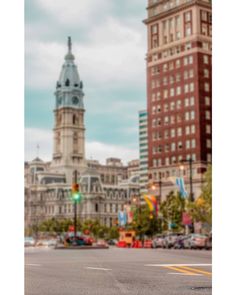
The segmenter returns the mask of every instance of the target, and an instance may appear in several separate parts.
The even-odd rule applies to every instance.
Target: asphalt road
[[[212,294],[211,285],[211,251],[199,250],[175,250],[153,249],[131,249],[111,248],[107,250],[70,250],[36,249],[25,249],[25,295],[116,295],[120,294],[141,295],[185,295]]]

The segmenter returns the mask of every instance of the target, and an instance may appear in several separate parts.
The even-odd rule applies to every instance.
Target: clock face
[[[74,96],[72,99],[72,103],[76,105],[76,103],[77,105],[79,101],[78,97]]]

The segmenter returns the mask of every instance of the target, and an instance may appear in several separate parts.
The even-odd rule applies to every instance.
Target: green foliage
[[[163,224],[163,231],[167,231],[168,229],[168,223],[170,223],[174,225],[174,226],[171,231],[177,232],[181,231],[183,229],[182,220],[182,213],[184,212],[185,206],[185,199],[181,197],[182,196],[178,193],[170,192],[168,196],[167,194],[166,200],[162,202],[160,208],[160,212],[162,216]]]
[[[194,220],[194,221],[198,222],[198,221],[209,224],[210,226],[212,223],[212,167],[210,164],[204,176],[204,184],[202,188],[202,192],[200,196],[196,199],[194,203],[190,203],[188,206],[191,215]]]
[[[147,205],[145,205],[135,209],[134,214],[133,222],[130,228],[134,230],[135,230],[136,234],[142,238],[145,235],[149,236],[153,236],[154,234],[162,232],[161,231],[161,220],[152,215]]]

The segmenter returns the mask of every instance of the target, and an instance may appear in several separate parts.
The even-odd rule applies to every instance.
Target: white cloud
[[[85,1],[77,0],[37,0],[37,3],[41,9],[42,9],[51,16],[57,21],[65,25],[87,25],[92,22],[96,19],[100,17],[100,18],[108,12],[111,6],[111,0],[83,0]]]
[[[30,161],[34,159],[37,155],[37,145],[41,146],[40,147],[38,156],[45,161],[50,161],[52,158],[52,153],[53,149],[52,145],[53,139],[53,135],[52,131],[44,129],[30,128],[25,128],[25,160]],[[125,163],[131,160],[138,158],[138,150],[129,147],[107,144],[96,141],[86,142],[86,158],[89,159],[93,158],[97,160],[102,163],[105,163],[106,158],[113,157],[120,158]]]
[[[119,158],[124,162],[122,163],[126,163],[131,160],[138,158],[138,151],[135,149],[130,148],[122,146],[106,144],[99,142],[93,141],[95,142],[87,142],[86,145],[86,155],[87,159],[90,159],[99,160],[99,162],[104,163],[107,158],[112,157]]]
[[[52,150],[53,135],[52,131],[46,129],[30,128],[25,128],[25,161],[29,161],[33,160],[36,156],[39,156],[42,160],[47,161],[51,160],[52,158],[52,154],[53,148]],[[37,153],[37,145],[39,145],[38,155]]]
[[[134,28],[130,28],[112,18],[110,18],[102,25],[91,29],[88,33],[89,42],[83,43],[77,43],[73,41],[73,52],[79,65],[79,72],[87,87],[92,89],[99,87],[106,89],[123,87],[127,86],[132,87],[139,87],[145,84],[145,41],[141,32]],[[49,87],[53,88],[59,75],[61,66],[64,60],[64,56],[67,50],[66,45],[66,35],[64,44],[53,42],[45,42],[31,39],[26,42],[26,85],[30,88],[40,89]],[[32,29],[28,28],[29,35],[32,35]],[[43,26],[42,30],[46,30]]]

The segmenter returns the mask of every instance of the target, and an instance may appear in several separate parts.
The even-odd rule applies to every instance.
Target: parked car
[[[25,237],[24,244],[25,247],[31,246],[35,246],[36,241],[35,240],[33,237]]]
[[[206,244],[205,247],[207,250],[211,250],[212,248],[212,233],[210,233],[207,238],[206,240]]]
[[[184,241],[189,237],[182,235],[184,236],[181,236],[177,237],[176,241],[174,243],[173,248],[176,249],[184,249]]]
[[[173,233],[166,235],[163,241],[163,247],[168,249],[173,247],[174,245],[174,244],[180,235],[181,235],[183,234],[176,233]]]
[[[187,249],[201,249],[205,248],[206,244],[207,237],[206,235],[198,234],[191,234],[183,241],[184,243],[184,248]]]
[[[156,236],[152,241],[152,248],[162,248],[163,246],[163,242],[165,237],[162,235],[160,236]]]
[[[119,242],[115,239],[111,239],[107,241],[107,244],[113,246],[114,246]]]

